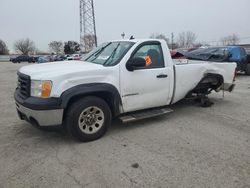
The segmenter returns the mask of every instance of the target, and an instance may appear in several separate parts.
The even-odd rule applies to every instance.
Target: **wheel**
[[[245,75],[250,75],[250,63],[248,63],[246,67],[245,73],[247,74]]]
[[[71,105],[67,111],[66,116],[66,126],[70,134],[74,137],[81,141],[86,142],[95,140],[103,136],[106,132],[111,123],[111,113],[110,109],[108,105],[103,99],[96,97],[86,97],[84,98],[79,100],[75,102]]]

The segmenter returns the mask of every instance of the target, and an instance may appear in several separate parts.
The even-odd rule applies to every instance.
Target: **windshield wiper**
[[[102,53],[105,48],[109,46],[112,42],[109,42],[108,44],[98,50],[86,59],[85,61],[89,60],[91,57],[95,56],[95,58],[91,61],[93,61],[97,58],[100,53]]]
[[[116,52],[120,45],[120,43],[118,43],[118,44],[111,54],[109,58],[103,63],[103,65],[107,65],[107,63],[108,63],[111,58],[112,60]]]

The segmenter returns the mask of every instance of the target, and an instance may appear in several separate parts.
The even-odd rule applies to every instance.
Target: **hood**
[[[54,76],[64,75],[64,74],[81,72],[97,70],[99,70],[105,68],[101,65],[96,64],[82,61],[65,61],[61,62],[56,62],[32,65],[22,67],[19,71],[20,72],[24,74],[28,75],[32,78],[30,79],[36,79],[38,80],[43,79],[47,79]]]

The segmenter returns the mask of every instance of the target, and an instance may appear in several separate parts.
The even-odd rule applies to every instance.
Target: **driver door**
[[[151,42],[143,43],[136,48],[132,55],[130,59],[138,57],[146,59],[150,57],[151,63],[132,71],[129,71],[125,68],[121,68],[126,70],[121,71],[121,88],[122,100],[124,112],[128,112],[167,105],[169,101],[170,76],[170,67],[165,66],[164,58],[162,50],[161,42]]]

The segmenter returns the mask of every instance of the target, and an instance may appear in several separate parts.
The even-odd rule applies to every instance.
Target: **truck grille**
[[[31,81],[29,76],[21,73],[19,72],[17,73],[18,77],[18,85],[17,83],[18,95],[22,98],[26,98],[30,96],[30,87]]]

